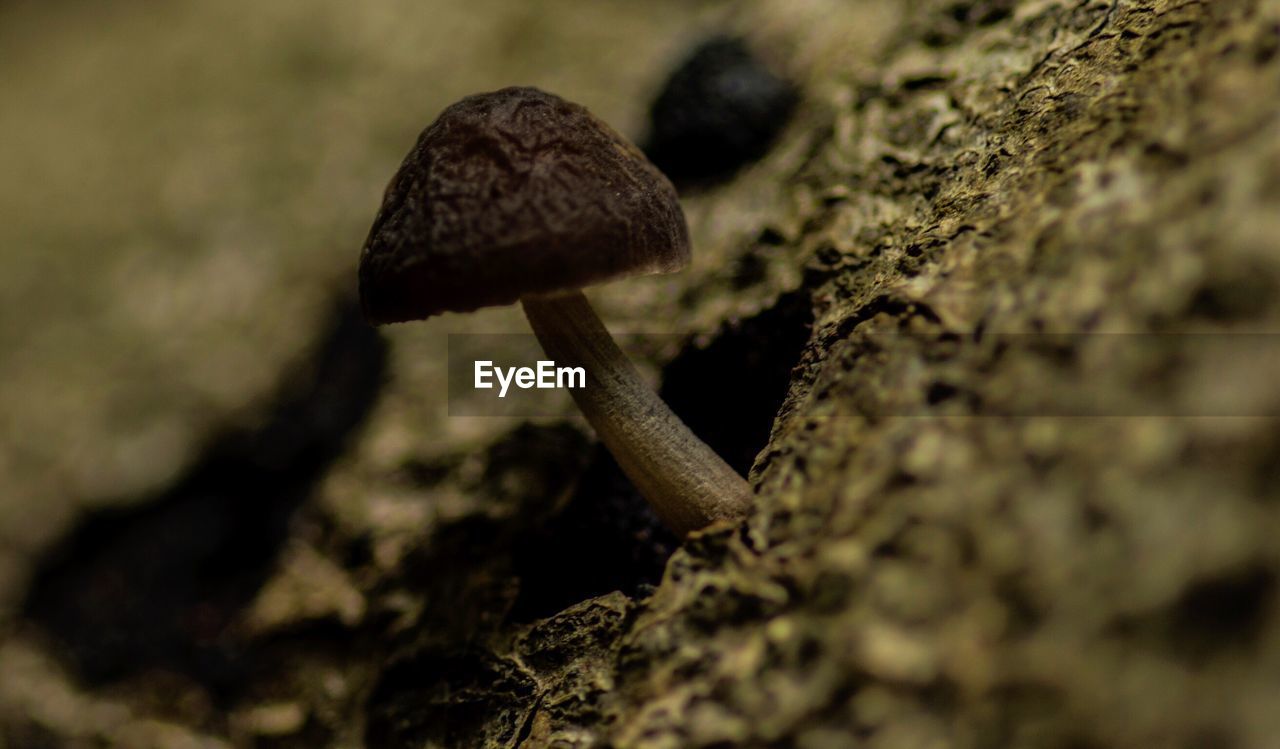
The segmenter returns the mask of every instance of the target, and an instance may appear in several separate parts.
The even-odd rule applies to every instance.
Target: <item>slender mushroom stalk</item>
[[[737,519],[749,511],[752,493],[747,483],[702,441],[697,438],[644,381],[606,329],[583,294],[577,291],[558,295],[525,298],[521,301],[530,324],[546,353],[558,363],[584,367],[587,374],[586,387],[570,390],[576,403],[623,470],[669,528],[682,535],[719,519]]]
[[[693,434],[645,384],[611,338],[579,289],[620,277],[673,272],[683,267],[691,257],[688,230],[674,187],[637,148],[582,107],[533,88],[511,88],[465,98],[446,109],[423,133],[389,185],[361,255],[359,274],[361,303],[367,320],[376,324],[421,320],[445,312],[462,312],[523,301],[530,323],[548,355],[559,364],[584,368],[587,388],[570,390],[581,409],[631,480],[672,530],[682,535],[718,519],[738,519],[748,512],[752,495],[747,483]]]

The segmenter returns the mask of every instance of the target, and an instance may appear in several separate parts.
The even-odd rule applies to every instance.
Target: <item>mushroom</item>
[[[360,297],[365,316],[373,325],[402,322],[520,301],[537,339],[556,364],[585,368],[586,386],[569,392],[623,470],[669,528],[681,536],[719,519],[740,519],[752,504],[749,485],[703,442],[698,439],[643,380],[596,315],[581,288],[625,276],[674,272],[688,263],[690,250],[687,226],[673,186],[637,148],[581,106],[534,88],[515,87],[467,97],[447,108],[422,134],[391,182],[362,251],[359,270]]]

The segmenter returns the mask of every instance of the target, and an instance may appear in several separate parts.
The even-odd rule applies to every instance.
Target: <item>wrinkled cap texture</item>
[[[360,294],[366,319],[377,324],[426,318],[447,311],[462,312],[514,302],[521,298],[570,290],[624,276],[677,271],[689,258],[688,229],[673,186],[633,145],[582,107],[533,88],[510,88],[465,98],[449,107],[424,132],[392,180],[362,252],[359,271]]]

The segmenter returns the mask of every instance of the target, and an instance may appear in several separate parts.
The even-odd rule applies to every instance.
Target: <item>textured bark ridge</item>
[[[1280,730],[1273,675],[1280,666],[1280,610],[1277,606],[1280,432],[1274,419],[1242,416],[1277,412],[1276,364],[1252,345],[1204,346],[1218,334],[1275,330],[1280,262],[1280,10],[1276,2],[1111,2],[903,3],[878,57],[826,84],[829,108],[811,106],[802,158],[774,161],[799,211],[789,226],[759,227],[773,242],[742,248],[765,264],[801,261],[814,324],[769,443],[755,465],[760,509],[745,527],[703,533],[678,550],[653,594],[625,605],[614,595],[586,602],[529,627],[497,626],[490,651],[527,678],[527,692],[511,692],[483,730],[487,746],[724,746],[875,747],[1268,746]],[[560,658],[530,662],[528,649],[587,653],[570,679]]]

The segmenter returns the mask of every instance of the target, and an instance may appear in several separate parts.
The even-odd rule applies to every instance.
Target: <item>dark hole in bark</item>
[[[660,523],[605,450],[597,447],[569,506],[537,533],[528,534],[519,541],[515,567],[521,575],[520,593],[511,615],[521,621],[543,617],[590,597],[619,589],[632,596],[643,586],[660,580],[666,560],[679,543]],[[807,295],[795,292],[782,296],[774,306],[749,319],[726,326],[705,348],[688,347],[665,368],[661,395],[686,424],[736,470],[746,476],[758,452],[766,445],[775,415],[789,387],[791,371],[809,337],[813,316]]]
[[[1182,662],[1196,666],[1224,653],[1245,652],[1254,647],[1268,620],[1275,595],[1275,574],[1262,564],[1253,564],[1206,578],[1192,585],[1171,605],[1139,616],[1129,617],[1117,622],[1115,631],[1143,645],[1157,649]]]
[[[1220,649],[1232,647],[1247,647],[1255,641],[1265,621],[1274,595],[1275,579],[1272,571],[1260,566],[1251,566],[1244,569],[1221,575],[1195,584],[1181,596],[1173,611],[1172,633],[1175,640],[1186,643],[1187,651],[1207,655]]]
[[[481,746],[505,746],[526,729],[526,715],[537,684],[510,663],[478,650],[451,652],[422,652],[395,663],[384,672],[368,700],[365,742],[370,749],[428,746],[463,749]]]

